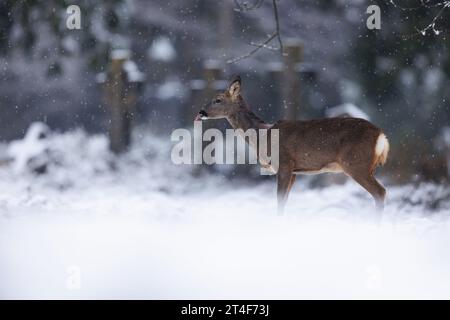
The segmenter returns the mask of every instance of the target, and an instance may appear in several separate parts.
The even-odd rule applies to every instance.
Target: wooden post
[[[283,64],[280,62],[273,62],[266,65],[267,74],[267,78],[265,82],[267,83],[267,92],[265,93],[265,97],[269,110],[270,115],[273,120],[283,119],[284,115],[282,108],[283,105],[279,103],[282,102],[281,84],[283,80]]]
[[[203,70],[202,79],[191,80],[190,84],[191,90],[191,101],[188,106],[187,111],[186,120],[187,124],[191,124],[196,114],[207,103],[211,100],[218,91],[226,88],[225,83],[222,79],[222,71],[221,62],[214,60],[207,60],[203,66]]]
[[[318,107],[320,104],[320,102],[316,100],[318,97],[318,92],[316,88],[316,78],[317,74],[314,65],[303,62],[302,61],[300,69],[300,80],[301,88],[300,101],[302,110],[300,118],[321,117],[323,112]]]
[[[204,64],[204,69],[203,73],[204,73],[205,84],[206,86],[204,92],[204,96],[205,102],[211,100],[216,92],[220,89],[217,84],[222,78],[222,67],[220,62],[215,60],[207,60]]]
[[[190,86],[190,98],[186,110],[182,114],[183,119],[182,120],[183,125],[188,126],[193,126],[193,121],[196,115],[200,110],[203,105],[201,104],[203,103],[201,97],[202,97],[202,93],[205,88],[205,81],[202,79],[195,79],[190,81],[189,88]]]
[[[109,109],[110,115],[109,137],[110,141],[110,150],[117,154],[126,150],[131,141],[131,125],[137,99],[137,94],[138,88],[137,81],[130,81],[129,76],[124,68],[124,64],[129,60],[129,53],[123,49],[120,53],[111,53],[111,60],[107,70],[106,77],[104,84],[104,99]],[[136,69],[132,72],[138,72]]]
[[[283,72],[283,79],[281,83],[282,99],[281,103],[282,113],[282,119],[295,120],[298,116],[301,102],[300,99],[300,87],[301,87],[299,71],[299,65],[303,59],[303,46],[298,40],[292,39],[284,42]]]
[[[195,116],[203,106],[212,100],[217,92],[226,89],[227,81],[222,80],[223,70],[221,62],[214,60],[206,60],[203,65],[202,79],[191,80],[190,84],[191,88],[191,99],[190,106],[187,110],[188,114],[186,118],[188,125],[193,125],[193,121]],[[226,127],[223,119],[221,120],[210,120],[202,122],[202,128],[203,132],[210,128],[216,128],[220,129]],[[193,172],[194,175],[198,174],[203,170],[210,170],[214,167],[210,166],[199,165],[194,167]],[[204,148],[207,143],[203,141],[202,148]]]
[[[204,62],[203,76],[205,83],[204,89],[201,94],[201,99],[199,104],[200,108],[211,101],[218,92],[225,89],[227,87],[222,85],[226,82],[222,80],[222,65],[220,61],[214,60],[208,60]],[[202,126],[204,131],[210,128],[214,128],[223,129],[225,124],[223,119],[219,120],[214,120],[204,121]],[[198,108],[197,112],[200,110]]]

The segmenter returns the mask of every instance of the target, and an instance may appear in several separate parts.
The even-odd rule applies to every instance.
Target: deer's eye
[[[217,99],[213,102],[217,104],[218,104],[222,102],[222,100],[221,99]]]

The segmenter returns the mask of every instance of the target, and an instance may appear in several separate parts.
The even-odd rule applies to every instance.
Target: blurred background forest
[[[108,89],[109,77],[114,77],[114,60],[124,61],[126,101],[134,125],[148,127],[153,133],[169,138],[172,129],[191,126],[194,115],[215,90],[223,89],[231,75],[238,73],[243,77],[244,94],[252,109],[268,122],[284,117],[307,119],[347,113],[366,116],[377,125],[385,129],[392,146],[386,172],[391,181],[401,183],[417,179],[448,181],[450,153],[450,8],[443,1],[374,1],[314,0],[308,1],[278,0],[280,36],[286,49],[292,52],[284,57],[272,48],[278,45],[276,40],[247,58],[232,63],[228,62],[250,51],[275,31],[272,1],[194,0],[179,1],[155,0],[66,1],[60,0],[1,0],[0,8],[0,140],[5,142],[22,138],[32,122],[41,121],[53,130],[62,132],[80,127],[91,133],[107,132],[114,117],[114,86]],[[381,7],[381,30],[369,30],[366,26],[367,8],[372,3]],[[66,27],[67,7],[76,3],[81,9],[81,30],[70,30]],[[251,11],[244,8],[257,4]]]
[[[366,299],[448,299],[450,295],[450,89],[450,0],[13,0],[0,0],[0,299],[287,299]],[[387,190],[387,199],[382,221],[374,210],[373,199],[361,186],[342,175],[299,176],[290,194],[284,217],[276,216],[276,176],[261,176],[257,165],[176,165],[170,160],[173,129],[192,128],[195,115],[216,91],[225,89],[232,75],[241,74],[243,95],[252,110],[269,123],[281,118],[302,119],[351,115],[366,118],[384,130],[392,145],[387,164],[376,173]],[[368,29],[369,5],[380,6],[381,29]],[[203,127],[230,128],[225,120],[202,121]],[[74,26],[72,5],[80,6],[80,29],[68,28]]]

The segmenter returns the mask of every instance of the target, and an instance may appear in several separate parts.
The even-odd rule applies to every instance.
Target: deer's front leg
[[[288,196],[296,177],[292,172],[292,170],[288,169],[280,169],[278,172],[277,194],[278,206],[278,215],[282,215],[284,211],[284,209]]]

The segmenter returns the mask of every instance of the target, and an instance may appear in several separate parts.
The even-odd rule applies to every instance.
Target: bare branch
[[[284,50],[283,49],[283,45],[280,34],[279,18],[277,5],[276,2],[278,0],[272,0],[273,6],[274,15],[276,26],[276,35],[278,39],[280,50],[283,55]]]
[[[431,29],[434,33],[434,34],[438,35],[443,31],[436,29],[436,25],[437,21],[442,15],[444,13],[445,9],[450,8],[450,0],[445,0],[437,3],[431,4],[426,0],[420,0],[422,6],[410,7],[404,7],[397,4],[394,0],[390,0],[390,3],[395,7],[403,11],[415,11],[424,7],[429,9],[436,8],[440,8],[439,12],[435,15],[431,22],[428,25],[421,29],[416,28],[417,32],[416,34],[404,37],[406,39],[419,35],[426,35],[426,32]]]
[[[446,2],[443,7],[442,7],[438,13],[433,19],[429,25],[420,31],[421,35],[425,35],[427,30],[432,29],[435,34],[438,35],[439,35],[440,31],[436,29],[435,30],[435,25],[438,18],[442,15],[445,10],[445,9],[450,7],[450,1],[446,1]]]
[[[250,5],[248,1],[245,1],[241,3],[239,0],[234,0],[235,3],[237,8],[234,10],[240,12],[248,11],[256,9],[260,7],[264,1],[265,0],[255,0],[255,2],[254,3]]]
[[[277,35],[278,34],[274,33],[262,43],[256,46],[257,47],[246,54],[243,55],[227,61],[227,63],[232,64],[230,63],[235,63],[241,60],[249,57],[256,53],[258,51],[265,46],[277,36]]]
[[[282,55],[284,54],[283,45],[282,39],[280,33],[280,27],[278,10],[277,3],[278,0],[272,0],[273,11],[275,23],[275,32],[271,35],[263,42],[258,44],[258,43],[251,42],[250,45],[255,46],[255,48],[246,54],[229,60],[226,62],[230,64],[235,63],[251,56],[263,48],[274,51],[279,51]],[[238,11],[248,11],[260,7],[264,0],[257,0],[252,6],[248,6],[246,3],[242,4],[237,0],[234,1],[238,7]],[[279,48],[276,48],[268,45],[275,37],[278,40]]]
[[[428,4],[429,0],[420,0],[421,4],[421,6],[409,7],[404,7],[398,4],[393,0],[388,1],[395,7],[403,11],[413,11],[423,8],[421,7],[429,8],[433,8],[440,7],[444,5],[448,2],[450,1],[446,0],[433,4]]]
[[[253,46],[257,47],[262,46],[262,48],[273,51],[278,52],[280,51],[280,48],[279,47],[275,47],[265,44],[253,42],[251,42],[250,45]]]

